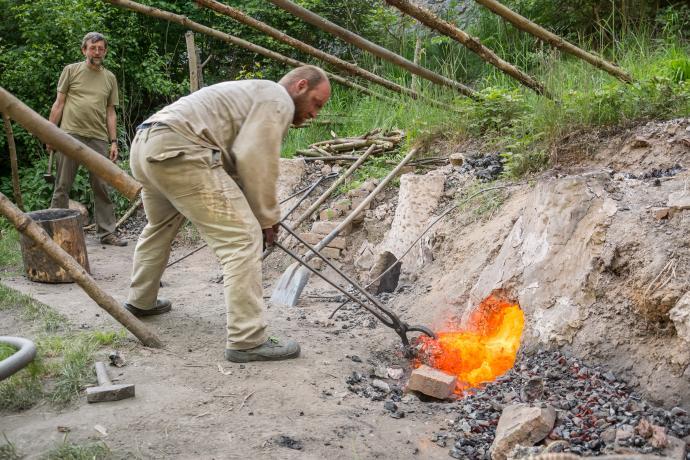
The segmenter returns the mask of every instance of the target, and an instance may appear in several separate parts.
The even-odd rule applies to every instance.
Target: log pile
[[[400,130],[395,129],[387,131],[377,128],[361,136],[356,137],[336,138],[321,141],[310,145],[307,149],[297,150],[296,154],[304,157],[308,161],[321,160],[326,161],[349,160],[355,161],[371,146],[375,146],[370,155],[379,155],[392,152],[397,151],[401,142],[404,138],[404,132]]]

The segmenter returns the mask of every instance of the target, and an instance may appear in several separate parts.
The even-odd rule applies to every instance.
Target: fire
[[[422,344],[420,356],[431,366],[458,377],[457,392],[476,387],[484,382],[491,381],[503,374],[513,367],[519,346],[524,324],[524,315],[518,304],[490,295],[475,309],[463,330],[450,330],[439,332],[437,340],[427,337],[421,337]]]

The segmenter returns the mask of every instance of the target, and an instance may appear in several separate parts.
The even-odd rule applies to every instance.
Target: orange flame
[[[437,340],[427,337],[421,337],[422,345],[420,354],[429,365],[458,377],[458,386],[455,392],[461,392],[466,389],[477,387],[484,382],[491,381],[503,374],[513,367],[519,346],[524,324],[524,315],[518,304],[491,295],[485,299],[471,314],[467,326],[460,330],[450,330],[439,332]],[[451,324],[448,329],[454,329]]]

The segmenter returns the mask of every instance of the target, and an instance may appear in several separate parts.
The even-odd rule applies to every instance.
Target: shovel
[[[53,155],[53,151],[52,149],[48,151],[49,155],[48,163],[47,166],[46,173],[42,174],[44,179],[47,183],[52,184],[56,181],[52,173]]]
[[[302,292],[310,277],[311,271],[298,261],[289,266],[283,274],[274,288],[271,298],[272,302],[278,305],[290,306],[291,307],[296,305]],[[320,251],[329,243],[348,225],[365,209],[374,198],[392,179],[396,177],[405,164],[409,162],[417,152],[418,148],[413,148],[407,155],[379,184],[346,218],[314,247],[314,251]],[[311,251],[302,259],[304,264],[317,255],[316,252]]]

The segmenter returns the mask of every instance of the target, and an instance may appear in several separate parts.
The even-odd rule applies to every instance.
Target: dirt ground
[[[2,417],[2,430],[21,452],[34,458],[58,444],[65,436],[56,427],[70,427],[69,440],[76,443],[102,439],[118,458],[404,458],[417,454],[422,458],[447,458],[447,451],[427,441],[443,420],[443,415],[425,415],[423,402],[410,402],[404,419],[392,419],[382,404],[356,395],[347,390],[345,379],[355,371],[367,375],[375,365],[409,365],[400,353],[399,340],[389,329],[361,326],[350,332],[326,318],[339,303],[310,297],[310,292],[329,295],[328,287],[312,280],[298,308],[269,307],[267,311],[271,332],[297,339],[302,345],[302,357],[287,362],[235,364],[223,360],[225,317],[221,285],[212,280],[221,270],[212,254],[205,249],[166,271],[161,295],[173,300],[173,312],[145,321],[165,342],[164,349],[146,349],[133,340],[122,352],[128,364],[121,368],[108,367],[112,378],[137,385],[135,399],[91,405],[83,397],[62,411],[43,405],[21,413]],[[28,282],[23,276],[4,278],[2,282],[48,305],[85,329],[119,327],[74,284],[51,285]],[[92,272],[98,283],[118,300],[125,300],[134,242],[125,248],[105,247],[90,238],[87,243]],[[0,334],[16,334],[22,331],[8,330],[4,321]],[[96,424],[107,428],[107,437],[95,430]],[[293,439],[301,444],[301,450],[288,447]],[[172,257],[185,253],[190,248],[180,248]]]
[[[429,440],[452,417],[453,403],[423,402],[413,396],[403,396],[404,418],[393,418],[382,401],[349,392],[347,380],[355,371],[368,377],[376,367],[401,366],[407,373],[399,381],[387,380],[395,390],[405,385],[411,363],[402,356],[399,337],[364,313],[353,308],[327,318],[340,303],[333,298],[338,292],[313,277],[296,308],[283,308],[266,303],[270,332],[299,340],[302,346],[302,357],[288,362],[235,364],[224,361],[225,310],[221,285],[213,281],[222,273],[213,255],[205,249],[165,271],[161,295],[173,301],[172,313],[144,320],[165,341],[164,349],[146,349],[132,339],[122,351],[128,364],[120,369],[108,368],[120,381],[137,384],[135,399],[89,406],[84,397],[61,411],[45,405],[0,418],[0,428],[20,451],[35,458],[64,439],[57,426],[70,427],[69,441],[103,440],[118,458],[448,458],[448,450]],[[629,186],[626,173],[640,175],[656,168],[672,168],[677,162],[687,169],[690,121],[641,125],[635,129],[572,135],[562,141],[552,153],[555,167],[534,180],[539,184],[563,177],[605,172],[617,189],[605,191],[635,212],[613,223],[607,248],[634,237],[641,241],[651,234],[669,241],[682,241],[688,230],[686,218],[655,223],[649,215],[650,206],[662,206],[668,193],[686,185],[687,171],[667,180],[662,176],[659,188],[641,179]],[[433,249],[433,259],[415,273],[404,273],[396,296],[388,302],[404,320],[437,327],[452,316],[462,316],[484,268],[496,261],[503,245],[529,201],[535,184],[512,187],[501,207],[478,219],[453,213],[437,227],[429,244]],[[5,277],[2,282],[48,305],[69,318],[73,324],[86,329],[119,327],[74,284],[54,285],[31,283],[21,276]],[[88,252],[94,279],[118,300],[125,300],[135,240],[126,248],[104,247],[89,237]],[[606,292],[627,294],[654,272],[644,254],[634,250],[636,264],[651,267],[617,279],[605,272],[593,291],[599,301],[591,311],[617,304]],[[390,224],[390,214],[387,219],[366,218],[363,231],[351,237],[345,262],[347,272],[353,273],[353,255],[365,238],[377,244]],[[287,265],[287,258],[274,255],[265,266],[264,295],[270,296],[272,284]],[[616,373],[627,365],[612,358],[614,351],[600,346],[600,360],[617,366]],[[17,322],[1,321],[0,334],[17,335]],[[448,191],[443,207],[457,199],[462,183]],[[678,279],[687,288],[686,261],[679,261]],[[573,346],[593,358],[597,353],[576,341]],[[171,260],[190,251],[190,246],[176,247]],[[634,331],[642,342],[654,333]],[[635,136],[643,136],[649,145],[641,147]],[[106,427],[107,435],[97,432],[95,425]],[[634,308],[625,304],[621,316]],[[449,154],[463,146],[449,146]],[[631,327],[622,321],[619,330]],[[665,341],[654,346],[661,350]]]

